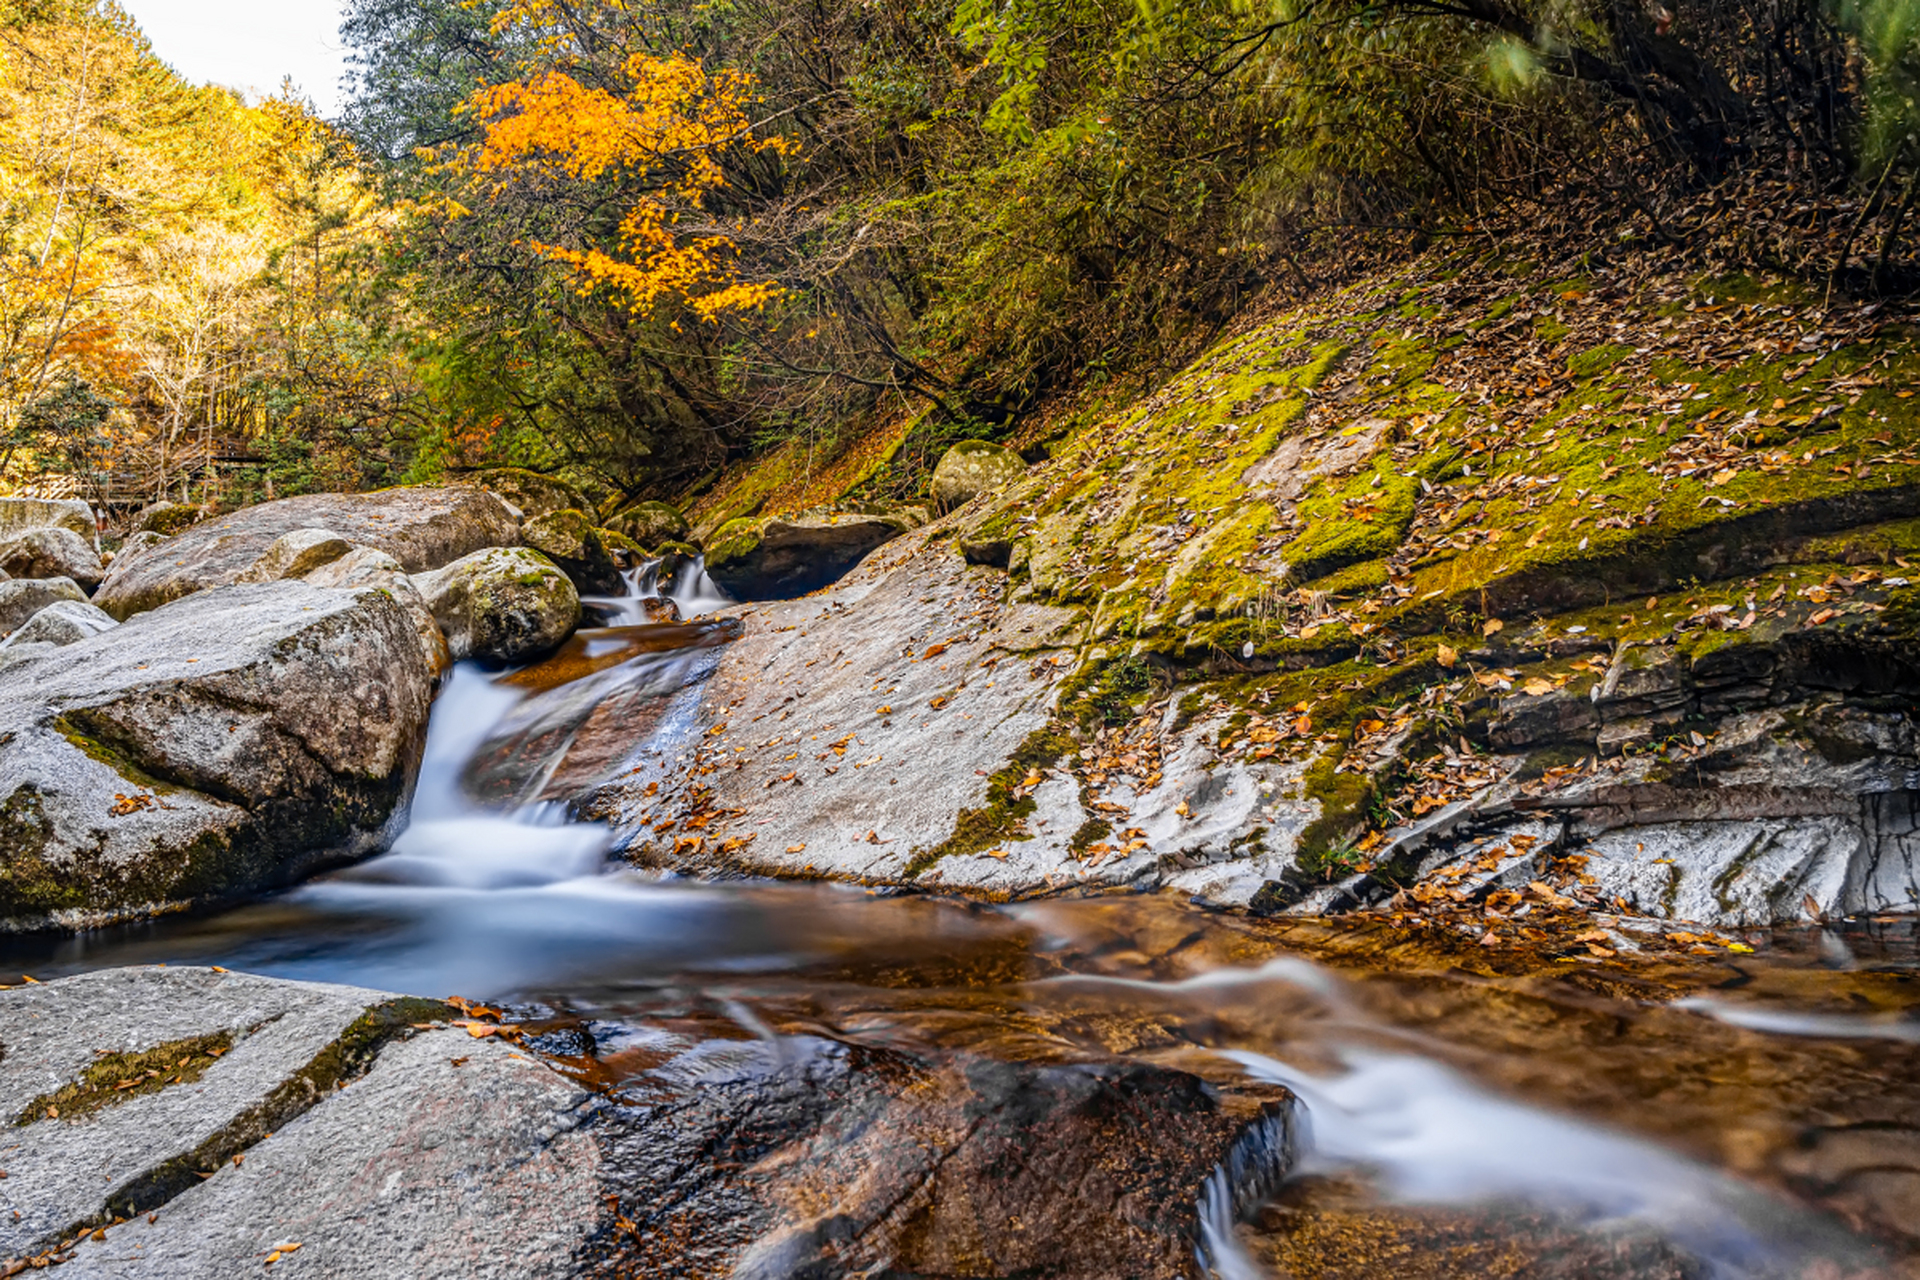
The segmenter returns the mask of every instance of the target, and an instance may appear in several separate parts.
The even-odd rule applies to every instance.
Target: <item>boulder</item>
[[[691,528],[685,516],[675,506],[659,501],[646,501],[625,509],[607,520],[606,525],[644,547],[657,552],[662,543],[686,541]]]
[[[136,556],[167,541],[169,536],[153,531],[141,531],[129,535],[112,555],[108,563],[110,577],[113,566],[123,565]]]
[[[68,578],[89,590],[101,582],[103,571],[100,556],[91,541],[68,528],[51,527],[25,531],[0,542],[0,568],[15,578]]]
[[[415,576],[414,582],[444,634],[450,653],[457,660],[473,658],[515,663],[545,653],[562,643],[578,624],[581,608],[576,588],[563,572],[541,553],[526,548],[496,548],[473,553],[434,572]]]
[[[747,601],[795,598],[836,582],[877,547],[915,527],[907,515],[841,512],[818,516],[731,521],[717,532],[706,558],[707,574],[734,598]]]
[[[0,1063],[0,1109],[11,1122],[0,1222],[0,1261],[61,1256],[70,1275],[93,1277],[234,1277],[288,1264],[316,1275],[386,1278],[562,1275],[601,1219],[600,1153],[584,1121],[594,1113],[594,1096],[508,1044],[469,1037],[446,1004],[358,988],[257,977],[205,968],[156,966],[103,971],[0,992],[0,1019],[9,1052]],[[65,1251],[80,1227],[107,1229]]]
[[[67,577],[46,579],[18,579],[0,582],[0,636],[10,634],[51,604],[62,601],[85,603],[87,598],[76,583]]]
[[[133,516],[128,525],[129,534],[152,532],[164,537],[172,536],[199,522],[203,517],[199,507],[162,500],[143,508]]]
[[[585,512],[571,509],[553,512],[530,519],[522,525],[522,539],[529,546],[543,553],[564,571],[582,594],[615,595],[624,590],[620,572],[606,543]]]
[[[518,510],[523,520],[566,509],[585,509],[590,504],[578,490],[558,479],[521,468],[497,468],[472,473],[468,481],[500,497]]]
[[[284,884],[312,870],[382,849],[398,829],[418,766],[431,692],[430,676],[411,621],[389,593],[376,590],[332,591],[290,581],[201,592],[87,640],[0,670],[0,929],[81,928],[229,898]]]
[[[495,495],[471,486],[401,488],[365,494],[317,494],[269,502],[200,523],[167,541],[165,555],[147,554],[114,566],[94,602],[121,619],[207,588],[233,584],[256,567],[278,538],[301,529],[326,529],[351,545],[372,547],[393,556],[410,575],[433,570],[482,548],[519,543],[519,529],[511,512]]]
[[[93,543],[97,540],[97,522],[89,504],[79,499],[48,499],[17,497],[0,498],[0,541],[20,533],[41,528],[66,528]]]
[[[329,588],[376,588],[388,591],[406,612],[413,625],[429,670],[436,680],[452,665],[446,639],[425,599],[397,560],[373,548],[357,548],[301,576],[310,585]]]
[[[303,578],[315,570],[344,556],[353,550],[353,545],[336,533],[328,529],[309,528],[294,530],[274,540],[253,564],[235,579],[239,583],[276,581],[286,578]]]
[[[120,625],[111,616],[87,602],[62,599],[45,607],[0,643],[0,652],[20,645],[43,644],[62,646],[78,643]]]
[[[949,449],[936,466],[931,482],[931,494],[937,511],[950,511],[981,495],[999,490],[1025,473],[1026,465],[1017,453],[990,442],[971,440],[960,442]]]

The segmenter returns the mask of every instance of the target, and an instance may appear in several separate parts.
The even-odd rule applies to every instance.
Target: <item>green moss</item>
[[[939,844],[913,853],[902,873],[908,879],[919,876],[947,857],[981,853],[1002,844],[1034,838],[1023,826],[1037,806],[1029,795],[1015,796],[1030,771],[1047,768],[1078,748],[1058,720],[1034,731],[1013,754],[1008,764],[989,778],[985,805],[960,811],[952,835]]]
[[[222,1032],[166,1042],[138,1053],[115,1052],[96,1056],[78,1079],[31,1100],[13,1120],[15,1127],[23,1127],[51,1117],[66,1122],[83,1118],[136,1097],[156,1093],[169,1086],[195,1083],[216,1060],[233,1046],[230,1032]]]
[[[1611,369],[1633,354],[1633,347],[1617,343],[1605,343],[1568,357],[1567,362],[1568,371],[1576,378],[1588,378]]]

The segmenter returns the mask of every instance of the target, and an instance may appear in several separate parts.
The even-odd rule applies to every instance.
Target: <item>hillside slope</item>
[[[1499,932],[1502,920],[1598,910],[1735,925],[1912,906],[1916,894],[1913,701],[1920,679],[1910,555],[1920,553],[1920,427],[1911,406],[1920,366],[1910,318],[1873,307],[1827,309],[1783,282],[1610,270],[1579,274],[1438,255],[1274,318],[1216,347],[1147,400],[1065,437],[1022,481],[908,536],[821,597],[756,610],[739,650],[723,658],[702,712],[705,752],[690,778],[646,777],[601,791],[595,810],[626,823],[636,859],[965,888],[1011,897],[1099,884],[1161,885],[1264,911],[1381,908]],[[837,766],[857,751],[884,763],[901,800],[844,823],[844,845],[820,839],[819,824],[877,789]],[[806,784],[827,788],[800,806],[779,797]],[[699,841],[665,834],[699,815]],[[941,741],[969,742],[950,770]]]

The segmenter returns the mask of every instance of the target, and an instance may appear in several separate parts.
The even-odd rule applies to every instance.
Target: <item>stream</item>
[[[466,664],[453,671],[434,709],[410,827],[384,856],[204,918],[173,918],[62,939],[0,939],[0,966],[43,978],[131,963],[210,964],[269,975],[498,1002],[591,1042],[577,1053],[612,1078],[652,1069],[629,1050],[669,1035],[781,1056],[821,1040],[901,1051],[929,1060],[959,1053],[1024,1063],[1120,1060],[1180,1069],[1217,1083],[1281,1084],[1303,1100],[1298,1162],[1276,1192],[1256,1205],[1224,1186],[1208,1197],[1201,1256],[1219,1277],[1839,1277],[1920,1275],[1920,992],[1911,924],[1784,932],[1757,954],[1605,970],[1585,964],[1481,963],[1437,943],[1334,922],[1276,922],[1208,912],[1166,895],[1063,898],[999,906],[838,886],[677,880],[623,866],[604,827],[574,822],[549,792],[551,762],[509,752],[510,788],[476,784],[475,763],[489,743],[548,720],[564,726],[615,694],[648,707],[619,770],[674,751],[717,651],[692,621],[728,603],[696,570],[675,600],[685,624],[648,623],[652,568],[634,572],[630,597],[587,602],[600,626],[571,641],[574,678],[542,689]]]

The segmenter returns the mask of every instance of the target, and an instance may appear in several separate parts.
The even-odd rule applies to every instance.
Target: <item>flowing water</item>
[[[588,767],[604,775],[670,761],[723,635],[707,624],[644,624],[656,585],[651,568],[632,574],[633,596],[592,603],[609,626],[584,632],[541,674],[456,669],[436,704],[410,827],[385,856],[233,910],[56,940],[11,940],[0,962],[41,978],[126,963],[194,963],[423,994],[506,1001],[589,1025],[603,1043],[650,1043],[662,1030],[772,1047],[822,1041],[1030,1062],[1121,1059],[1285,1087],[1302,1099],[1301,1159],[1278,1192],[1256,1206],[1221,1173],[1204,1201],[1205,1257],[1219,1276],[1847,1276],[1920,1274],[1920,1000],[1912,929],[1784,934],[1762,954],[1623,970],[1487,959],[1355,926],[1258,922],[1151,895],[993,905],[818,885],[687,882],[626,869],[602,826],[568,821],[555,778]],[[696,568],[681,575],[677,605],[690,620],[725,603]],[[579,748],[587,724],[610,705],[621,709],[619,751]]]

